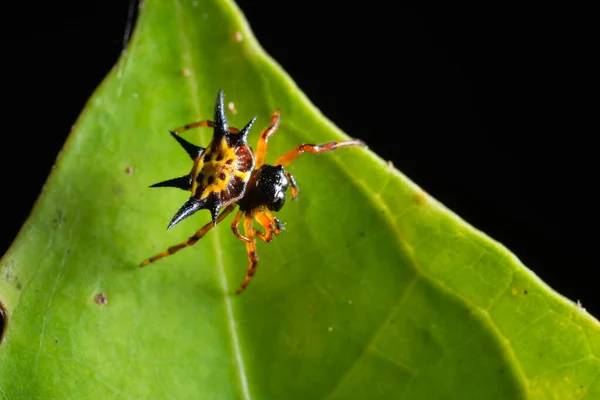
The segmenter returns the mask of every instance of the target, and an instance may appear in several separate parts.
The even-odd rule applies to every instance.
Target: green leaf
[[[299,143],[348,139],[315,109],[288,77],[259,47],[238,9],[228,1],[145,0],[129,50],[90,100],[74,129],[27,223],[1,262],[0,297],[9,322],[0,349],[0,399],[124,398],[223,399],[547,399],[600,399],[599,323],[578,306],[552,291],[503,247],[464,222],[367,149],[347,148],[321,155],[304,155],[289,167],[301,187],[300,200],[288,203],[278,215],[288,229],[270,244],[258,243],[260,262],[254,281],[240,297],[232,294],[244,278],[247,262],[244,245],[230,234],[229,219],[192,247],[140,270],[137,265],[144,259],[185,238],[209,220],[209,211],[202,211],[167,232],[164,227],[188,195],[174,189],[149,189],[147,185],[188,173],[191,161],[169,136],[168,130],[198,119],[212,118],[216,91],[221,88],[238,113],[229,113],[231,125],[241,127],[253,116],[259,116],[249,141],[254,144],[276,107],[282,110],[281,126],[269,144],[268,162]],[[203,146],[210,142],[211,129],[185,132],[186,139]]]

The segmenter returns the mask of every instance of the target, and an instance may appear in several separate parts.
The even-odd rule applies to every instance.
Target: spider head
[[[285,203],[286,192],[290,185],[283,166],[274,166],[264,164],[257,170],[255,170],[246,190],[245,196],[238,202],[241,210],[249,210],[261,206],[266,206],[272,211],[279,211]]]
[[[266,205],[271,211],[279,211],[285,203],[287,189],[289,188],[290,183],[285,173],[283,166],[278,166],[264,165],[261,169],[263,169],[261,178],[259,182],[257,182],[257,189],[263,193]]]

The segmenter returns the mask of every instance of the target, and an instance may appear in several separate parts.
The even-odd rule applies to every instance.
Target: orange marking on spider
[[[191,123],[171,131],[171,135],[184,149],[193,161],[193,166],[189,174],[152,185],[151,187],[174,187],[191,192],[191,196],[175,214],[166,229],[170,229],[182,220],[202,209],[209,209],[212,220],[184,242],[170,247],[166,250],[142,262],[141,267],[173,254],[186,247],[192,246],[236,208],[240,207],[233,219],[231,226],[232,233],[240,240],[245,242],[249,263],[244,281],[236,292],[238,294],[245,290],[255,273],[259,260],[256,249],[256,236],[269,244],[284,229],[282,223],[271,213],[281,210],[285,202],[287,189],[291,187],[291,196],[294,201],[297,197],[299,191],[295,178],[284,168],[306,151],[315,154],[331,151],[348,146],[366,146],[361,140],[330,142],[322,145],[302,144],[292,149],[279,158],[273,165],[265,164],[268,141],[278,128],[280,119],[280,110],[276,110],[271,117],[269,125],[260,133],[256,153],[247,145],[247,137],[256,118],[254,118],[241,130],[229,126],[225,114],[223,95],[221,89],[217,96],[214,121],[206,120]],[[213,138],[206,148],[199,147],[181,138],[178,134],[195,127],[208,127],[214,129]],[[256,221],[263,229],[264,233],[254,228],[252,223]],[[244,235],[239,232],[238,227],[243,217]]]

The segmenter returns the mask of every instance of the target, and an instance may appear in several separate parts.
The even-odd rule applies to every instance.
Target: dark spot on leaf
[[[528,294],[528,291],[526,290],[525,289],[523,293],[526,295]]]
[[[2,342],[8,321],[8,317],[3,305],[0,301],[0,343]]]
[[[55,343],[58,344],[59,340],[58,342],[58,339],[55,339]]]
[[[68,249],[67,252],[67,254],[71,254],[72,250],[70,249]]]
[[[501,375],[502,374],[504,374],[504,370],[502,367],[500,370]]]
[[[583,385],[580,385],[580,389],[583,389]]]
[[[95,302],[99,305],[103,306],[106,305],[108,300],[105,294],[103,293],[97,293],[95,297]]]
[[[23,287],[21,282],[17,282],[16,286],[18,290],[22,290]]]
[[[127,175],[131,175],[133,172],[133,168],[131,166],[127,166],[125,170],[125,172]]]
[[[64,221],[64,218],[62,210],[58,209],[57,211],[57,215],[56,216],[53,220],[53,222],[58,224],[63,221]]]
[[[363,237],[364,237],[366,233],[364,232],[360,232],[360,236]]]

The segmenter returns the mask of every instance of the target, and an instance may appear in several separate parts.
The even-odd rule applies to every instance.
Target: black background
[[[593,57],[598,52],[585,11],[522,9],[371,9],[349,6],[337,7],[327,2],[239,2],[262,46],[282,65],[319,109],[350,136],[361,138],[374,150],[460,216],[505,245],[548,284],[572,300],[580,299],[591,314],[600,315],[600,298],[596,294],[596,205],[597,124],[591,122],[597,113],[596,89],[592,88]],[[71,127],[85,103],[117,59],[123,47],[129,15],[134,15],[135,3],[86,2],[55,4],[28,2],[1,12],[2,146],[0,161],[2,220],[0,250],[3,254],[28,214]],[[374,121],[380,120],[385,129],[375,129]]]

